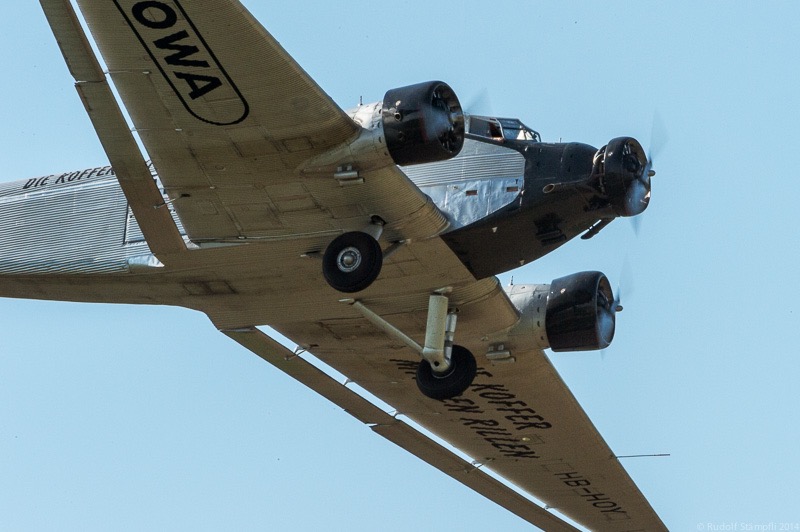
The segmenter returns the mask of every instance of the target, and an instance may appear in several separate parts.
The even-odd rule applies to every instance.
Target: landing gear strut
[[[358,301],[349,301],[366,319],[392,337],[404,343],[423,357],[416,374],[418,387],[423,394],[433,399],[442,400],[453,398],[463,393],[472,384],[477,372],[477,362],[469,350],[453,343],[457,316],[456,312],[449,309],[448,297],[438,292],[429,296],[428,314],[424,347],[420,345],[408,336]]]

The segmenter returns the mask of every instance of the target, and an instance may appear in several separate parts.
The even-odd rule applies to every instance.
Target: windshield
[[[469,133],[498,141],[506,140],[512,140],[542,142],[539,133],[526,126],[517,119],[484,117],[470,116]]]
[[[498,121],[502,126],[504,138],[508,139],[534,141],[539,142],[541,141],[539,134],[526,126],[520,121],[516,119],[498,119]]]

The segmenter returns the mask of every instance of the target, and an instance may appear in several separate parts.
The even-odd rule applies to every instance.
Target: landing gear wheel
[[[383,255],[380,245],[370,234],[355,231],[342,234],[331,242],[323,255],[323,274],[329,285],[340,292],[351,293],[366,289],[378,276],[382,268]]]
[[[452,349],[450,370],[445,374],[440,375],[433,372],[430,363],[426,360],[421,361],[417,369],[416,376],[417,384],[421,392],[427,397],[438,400],[450,399],[463,393],[472,384],[477,372],[477,366],[476,361],[472,353],[462,346],[454,345]]]

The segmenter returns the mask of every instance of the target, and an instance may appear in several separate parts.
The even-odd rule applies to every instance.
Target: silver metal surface
[[[455,230],[475,222],[520,199],[524,186],[525,159],[521,154],[512,149],[467,139],[461,154],[451,160],[402,168],[410,179],[426,193],[447,217],[450,223],[450,230]]]
[[[455,183],[425,187],[421,189],[428,194],[437,206],[447,216],[450,223],[450,231],[466,226],[479,220],[516,201],[520,201],[520,195],[523,188],[523,177],[517,178],[495,178],[480,180],[466,180]]]
[[[530,285],[514,285],[504,288],[509,298],[520,313],[520,320],[508,334],[508,338],[514,340],[522,349],[545,349],[549,347],[545,323],[547,304],[550,288],[550,284],[534,284]]]
[[[96,169],[88,173],[82,172],[50,176],[21,182],[3,184],[0,188],[0,274],[33,274],[72,273],[91,274],[124,272],[128,270],[128,259],[147,254],[149,250],[145,242],[124,245],[127,203],[116,179],[109,169]]]
[[[447,161],[404,167],[403,171],[417,186],[422,187],[451,183],[456,183],[466,180],[477,180],[501,178],[511,179],[524,177],[525,158],[518,152],[502,146],[485,143],[467,139],[461,152],[458,156]]]
[[[131,212],[113,170],[109,166],[40,177],[0,185],[0,274],[8,275],[53,274],[96,274],[127,273],[133,270],[152,267],[157,264]],[[179,223],[173,212],[173,220]]]
[[[253,326],[268,323],[380,399],[510,481],[593,528],[660,530],[663,526],[585,414],[538,346],[547,286],[512,288],[506,296],[494,278],[477,280],[439,236],[445,229],[466,225],[517,200],[524,191],[524,157],[501,145],[470,141],[456,160],[406,168],[411,179],[385,158],[376,104],[346,115],[258,23],[235,2],[188,0],[181,2],[191,16],[182,17],[176,31],[191,19],[203,28],[203,40],[191,41],[225,58],[225,69],[204,72],[226,86],[242,88],[232,103],[226,90],[189,104],[162,68],[166,46],[153,52],[117,12],[145,2],[77,0],[140,139],[156,163],[170,199],[155,185],[134,142],[67,0],[42,0],[92,121],[119,175],[103,168],[0,185],[0,290],[8,297],[178,305],[202,311],[226,334],[328,397],[377,424],[374,430],[523,516],[554,530],[559,522],[479,475],[452,474],[464,464],[401,427],[307,365],[302,366]],[[317,261],[305,261],[342,231],[361,230],[376,215],[386,222],[384,241],[414,243],[394,246],[378,280],[361,295],[369,306],[350,300],[352,307],[335,303],[340,295],[324,284]],[[426,350],[431,362],[445,361],[456,320],[449,307],[458,307],[459,343],[472,352],[514,353],[517,362],[482,368],[457,405],[416,394],[413,370]],[[215,246],[188,250],[166,206],[175,207],[194,241]],[[153,251],[166,250],[163,266],[151,253],[128,209],[116,177],[120,179]],[[602,495],[603,508],[587,503],[575,486],[591,486],[591,494]],[[456,412],[480,412],[479,430]],[[609,516],[631,520],[616,528],[606,527]],[[445,284],[453,289],[446,296],[429,294]],[[219,110],[224,119],[216,120],[207,110]],[[423,348],[410,337],[427,338]],[[237,114],[225,115],[231,102]],[[246,245],[217,245],[243,241]]]

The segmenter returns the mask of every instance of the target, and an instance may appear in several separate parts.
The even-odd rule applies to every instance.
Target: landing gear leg
[[[418,387],[423,394],[431,398],[441,400],[452,398],[461,394],[469,387],[477,373],[477,365],[474,357],[470,351],[453,343],[457,317],[457,313],[448,311],[448,298],[440,294],[432,294],[429,299],[429,305],[425,344],[422,353],[423,359],[417,368],[416,377]]]
[[[477,364],[475,358],[469,350],[461,346],[453,344],[457,314],[448,310],[448,297],[441,294],[432,294],[429,299],[428,317],[426,329],[425,345],[421,346],[411,338],[358,301],[348,300],[367,320],[390,336],[405,344],[419,354],[422,358],[416,373],[418,387],[423,394],[433,399],[441,400],[453,398],[463,393],[472,384],[477,372]]]

